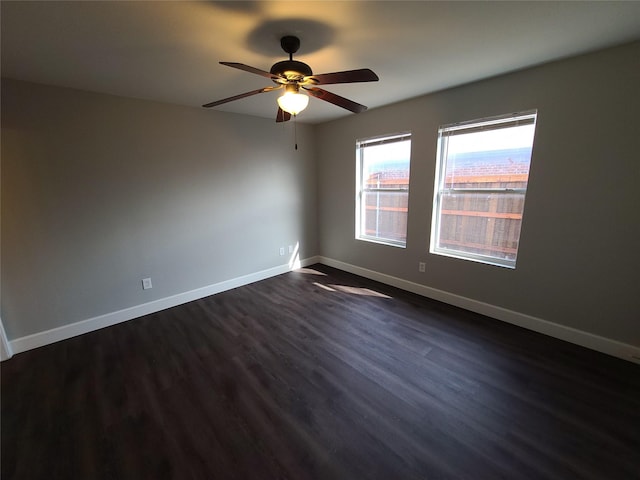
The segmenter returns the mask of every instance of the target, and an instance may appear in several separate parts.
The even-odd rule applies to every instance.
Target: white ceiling
[[[22,80],[197,107],[201,104],[270,85],[269,79],[221,65],[217,61],[233,61],[268,71],[273,63],[288,58],[279,45],[279,37],[292,33],[301,38],[301,48],[294,58],[309,64],[315,74],[369,67],[380,76],[380,82],[343,85],[328,85],[324,88],[372,108],[514,70],[634,40],[640,39],[640,2],[537,2],[291,1],[206,2],[168,1],[1,2],[2,75]],[[277,93],[265,93],[216,107],[224,111],[275,118]],[[348,115],[348,111],[313,98],[308,109],[299,116],[299,122],[317,123]]]

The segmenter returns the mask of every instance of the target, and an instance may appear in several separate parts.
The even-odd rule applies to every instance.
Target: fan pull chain
[[[297,115],[293,115],[294,131],[294,138],[295,150],[298,150],[297,137]]]

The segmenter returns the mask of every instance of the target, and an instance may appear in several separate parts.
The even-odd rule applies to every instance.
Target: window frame
[[[409,182],[405,188],[374,188],[365,186],[364,169],[364,151],[366,147],[382,145],[405,141],[411,142],[412,136],[410,131],[396,133],[364,138],[356,140],[356,184],[355,215],[355,239],[358,240],[402,248],[406,248],[408,238],[408,224],[406,228],[404,241],[367,235],[365,225],[366,217],[361,210],[367,206],[363,202],[365,193],[406,193],[407,197],[407,218],[408,212]],[[411,150],[409,156],[409,171],[410,173],[411,155]]]
[[[456,135],[485,131],[497,130],[526,125],[534,125],[534,130],[531,145],[531,155],[529,161],[529,167],[533,156],[533,150],[535,139],[535,127],[537,123],[537,109],[523,111],[440,126],[438,130],[434,192],[429,253],[444,256],[477,262],[511,269],[515,269],[519,248],[520,232],[518,236],[518,242],[514,259],[507,259],[494,256],[440,247],[440,229],[441,223],[443,196],[451,193],[463,195],[468,194],[486,193],[504,195],[522,194],[522,222],[524,218],[524,208],[528,186],[528,176],[526,188],[498,188],[494,187],[482,188],[445,188],[448,154],[444,140]]]

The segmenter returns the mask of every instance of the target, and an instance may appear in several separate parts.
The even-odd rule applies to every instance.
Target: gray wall
[[[279,256],[279,246],[300,243],[301,259],[317,254],[316,186],[314,128],[298,124],[298,152],[293,149],[291,126],[264,119],[129,99],[8,80],[2,80],[2,317],[9,340],[285,264],[289,258]],[[152,277],[153,289],[142,291],[141,278]]]
[[[640,133],[638,115],[640,108],[640,42],[570,59],[433,94],[319,126],[317,131],[320,252],[323,256],[637,346],[640,346]],[[537,108],[538,122],[517,265],[514,270],[428,254],[430,234],[438,125]],[[402,249],[355,240],[355,143],[358,138],[408,130],[413,132],[407,249]],[[426,273],[418,273],[418,261],[426,262]]]

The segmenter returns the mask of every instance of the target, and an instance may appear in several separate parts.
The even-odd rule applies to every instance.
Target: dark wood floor
[[[3,479],[296,479],[640,479],[640,366],[635,365],[323,266],[317,265],[18,355],[2,364],[1,470]]]

